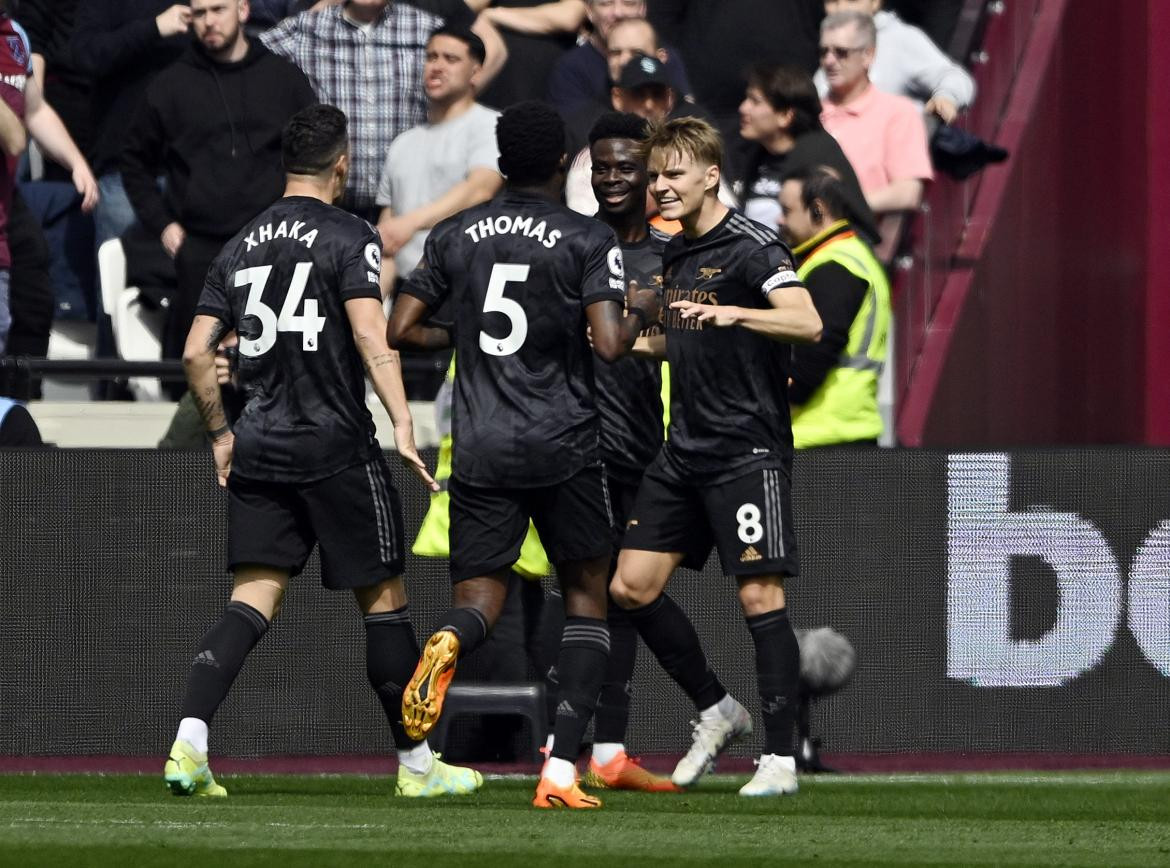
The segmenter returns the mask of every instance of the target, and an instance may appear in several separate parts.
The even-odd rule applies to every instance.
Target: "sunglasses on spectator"
[[[864,47],[821,46],[819,50],[820,56],[823,59],[831,53],[838,61],[842,61],[848,58],[852,54],[864,50]]]

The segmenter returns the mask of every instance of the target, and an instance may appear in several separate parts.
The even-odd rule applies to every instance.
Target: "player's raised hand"
[[[416,447],[413,434],[413,425],[411,421],[394,424],[394,433],[396,448],[404,464],[420,478],[432,492],[436,492],[440,490],[439,484],[435,481],[428,471]]]
[[[718,327],[729,327],[737,324],[736,308],[731,306],[702,304],[690,301],[676,301],[669,306],[673,309],[679,310],[683,319],[695,319],[701,322],[709,322]]]
[[[234,448],[234,434],[229,431],[212,441],[213,456],[219,485],[226,488],[231,470],[232,457]]]

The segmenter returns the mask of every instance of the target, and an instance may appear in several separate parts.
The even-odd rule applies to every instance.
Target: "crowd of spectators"
[[[169,322],[161,338],[164,357],[177,358],[208,263],[225,241],[281,193],[279,134],[288,117],[313,100],[336,105],[349,117],[352,165],[342,206],[378,225],[391,278],[409,273],[430,227],[450,214],[492,197],[501,185],[493,123],[498,111],[521,99],[545,98],[565,117],[572,165],[566,198],[572,208],[593,213],[585,135],[600,113],[617,108],[655,121],[683,115],[703,116],[718,125],[729,145],[723,198],[766,225],[783,222],[778,196],[785,176],[827,166],[840,181],[846,218],[870,243],[879,240],[877,215],[916,208],[932,176],[927,137],[931,124],[952,122],[975,98],[967,72],[941,50],[955,24],[957,0],[513,0],[0,0],[0,98],[0,339],[0,352],[46,355],[50,315],[97,322],[96,356],[114,356],[111,328],[95,284],[94,254],[103,243],[120,238],[127,258],[164,258],[174,273],[162,300]],[[28,141],[35,142],[45,164],[20,159]]]

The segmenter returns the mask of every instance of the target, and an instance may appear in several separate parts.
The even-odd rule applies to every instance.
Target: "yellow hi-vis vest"
[[[452,469],[453,438],[451,432],[451,394],[455,371],[453,358],[448,370],[446,380],[435,401],[436,413],[439,418],[439,430],[443,432],[436,471],[434,477],[441,487],[441,491],[432,493],[429,508],[412,548],[413,554],[424,557],[450,558],[449,525],[449,494],[447,488]],[[551,567],[534,526],[530,522],[527,534],[513,570],[528,579],[537,580],[551,573]]]
[[[798,276],[804,281],[816,268],[835,262],[869,285],[866,294],[849,330],[847,343],[839,361],[806,404],[793,407],[792,424],[794,447],[798,449],[877,439],[883,430],[877,399],[878,380],[884,363],[891,316],[890,287],[883,268],[866,243],[852,234],[825,241],[811,253],[798,269]]]

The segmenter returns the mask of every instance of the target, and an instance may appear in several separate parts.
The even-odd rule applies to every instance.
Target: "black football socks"
[[[227,695],[247,656],[268,629],[269,621],[256,609],[242,602],[233,601],[228,603],[219,619],[201,640],[191,668],[180,717],[197,719],[209,723]]]
[[[608,605],[607,620],[610,639],[609,657],[594,716],[594,743],[624,743],[628,722],[638,637],[637,631],[625,612],[611,600]],[[565,622],[562,598],[558,590],[547,599],[540,624],[542,657],[549,662],[542,667],[544,673],[548,719],[555,720],[560,685],[556,662]]]
[[[626,612],[616,605],[611,599],[608,606],[607,619],[610,641],[610,654],[595,713],[594,734],[594,743],[605,744],[624,743],[628,722],[632,690],[632,683],[637,651],[638,633]]]
[[[369,681],[380,701],[391,730],[396,747],[407,750],[417,743],[408,737],[402,725],[401,703],[404,685],[409,681],[421,651],[409,615],[409,606],[404,606],[390,612],[369,614],[364,617],[366,640],[366,670]]]
[[[586,729],[596,707],[610,649],[609,631],[605,620],[573,616],[566,617],[556,668],[559,680],[558,698],[553,725],[554,741],[551,757],[572,762],[576,761]]]
[[[727,693],[711,669],[703,651],[696,631],[687,616],[671,598],[664,594],[650,604],[633,609],[627,609],[626,613],[647,646],[656,657],[663,668],[679,685],[701,711],[717,704]]]
[[[800,654],[799,645],[784,608],[774,611],[745,618],[755,646],[756,669],[765,731],[764,754],[794,755],[794,736],[797,711],[800,668]]]
[[[452,631],[459,640],[459,659],[465,657],[481,645],[486,637],[488,630],[486,622],[482,614],[474,608],[466,607],[450,609],[440,621],[441,626],[438,631]]]

